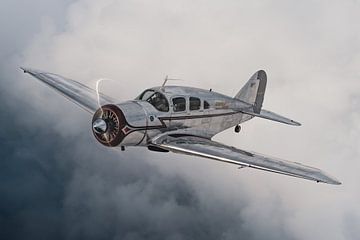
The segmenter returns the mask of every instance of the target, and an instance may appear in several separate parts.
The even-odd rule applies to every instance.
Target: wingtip
[[[337,179],[333,179],[332,183],[330,184],[337,185],[342,185],[342,182],[338,181]]]
[[[339,180],[332,176],[326,175],[325,175],[326,177],[321,181],[328,184],[337,185],[342,185],[342,184]]]
[[[28,69],[24,67],[21,66],[20,68],[24,73],[28,73]]]
[[[25,67],[21,67],[23,66],[19,67],[24,73],[27,73],[32,75],[35,74],[43,72],[41,71],[36,69]]]
[[[333,185],[342,185],[342,183],[338,181],[332,181],[330,182],[329,181],[325,182],[325,183]]]
[[[296,126],[301,126],[302,124],[293,120],[289,120],[291,121],[291,125]]]

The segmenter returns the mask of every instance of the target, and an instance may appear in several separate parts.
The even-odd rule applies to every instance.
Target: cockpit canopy
[[[164,95],[162,93],[154,91],[155,90],[145,90],[137,99],[149,102],[152,105],[159,111],[164,112],[168,112],[169,110],[169,105],[168,101]]]

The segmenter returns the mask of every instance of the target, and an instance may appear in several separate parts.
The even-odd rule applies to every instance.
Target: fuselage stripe
[[[125,135],[127,135],[135,131],[148,130],[153,130],[165,128],[167,127],[165,123],[164,122],[165,120],[169,121],[174,120],[184,120],[188,119],[207,118],[216,117],[230,115],[234,115],[239,113],[243,113],[241,111],[237,111],[235,112],[231,112],[215,114],[198,115],[188,116],[177,116],[163,117],[159,117],[159,119],[162,124],[163,125],[151,126],[133,126],[128,123],[126,124],[132,129]]]

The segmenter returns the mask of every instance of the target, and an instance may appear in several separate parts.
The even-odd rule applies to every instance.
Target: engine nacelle
[[[112,147],[120,145],[125,146],[146,145],[146,138],[148,123],[148,116],[142,105],[134,101],[128,101],[116,105],[112,104],[108,104],[103,106],[96,111],[92,119],[92,130],[95,137],[101,144]]]
[[[95,137],[102,145],[113,147],[118,145],[122,142],[126,135],[122,130],[127,126],[125,117],[123,113],[118,106],[112,104],[108,104],[103,106],[96,111],[93,116],[92,121],[92,130]]]

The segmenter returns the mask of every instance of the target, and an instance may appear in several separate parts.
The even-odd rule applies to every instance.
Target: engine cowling
[[[113,147],[118,146],[122,142],[126,135],[122,130],[126,125],[126,121],[125,117],[123,113],[118,106],[112,104],[108,104],[103,106],[96,111],[93,116],[92,121],[92,131],[96,139],[103,145]]]

